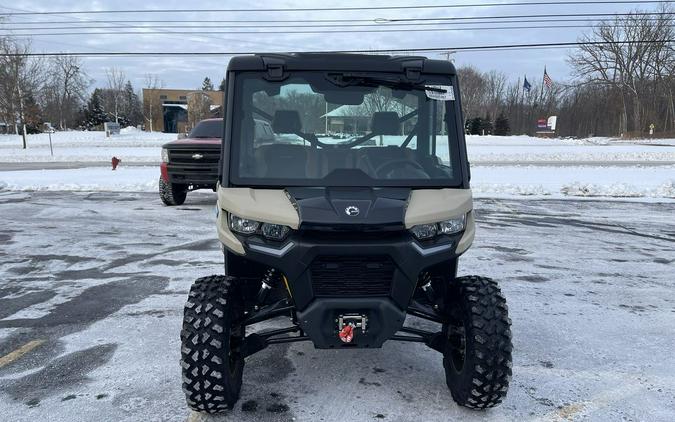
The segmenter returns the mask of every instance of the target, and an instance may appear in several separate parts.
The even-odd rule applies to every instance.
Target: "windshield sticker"
[[[439,85],[427,85],[425,91],[427,97],[434,100],[447,101],[455,101],[453,86]]]

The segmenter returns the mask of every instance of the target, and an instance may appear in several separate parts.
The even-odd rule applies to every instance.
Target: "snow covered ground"
[[[150,133],[131,128],[121,129],[121,134],[107,138],[103,131],[78,131],[58,132],[51,134],[54,154],[52,158],[49,143],[49,134],[27,135],[27,149],[22,149],[22,138],[17,135],[0,135],[0,163],[31,162],[109,162],[114,155],[126,162],[159,162],[161,145],[177,138],[177,134],[169,134],[154,132]]]
[[[651,140],[620,140],[609,138],[569,139],[542,139],[522,135],[509,137],[495,136],[466,136],[470,161],[475,164],[507,163],[512,164],[571,162],[594,163],[633,162],[653,163],[658,162],[675,163],[675,139]],[[0,135],[0,162],[109,162],[113,155],[127,162],[160,162],[160,145],[176,139],[176,134],[150,133],[129,128],[123,130],[121,134],[106,139],[104,132],[59,132],[52,134],[54,157],[50,156],[48,134],[28,135],[27,150],[22,149],[21,137],[14,135]],[[388,137],[392,144],[400,144],[400,137]]]
[[[599,197],[632,198],[644,200],[675,200],[675,165],[645,167],[633,166],[608,166],[604,167],[590,166],[575,167],[539,166],[479,166],[472,166],[472,186],[475,197],[531,196],[536,197]],[[159,167],[127,167],[123,165],[115,172],[106,167],[98,167],[71,169],[7,171],[0,172],[0,190],[23,191],[111,191],[158,192]]]
[[[672,422],[675,418],[675,283],[672,270],[675,263],[675,204],[608,201],[483,199],[476,201],[477,234],[473,247],[460,260],[460,274],[479,274],[499,280],[508,302],[514,342],[513,377],[508,395],[502,406],[483,413],[456,407],[445,384],[440,354],[418,344],[387,342],[381,350],[316,351],[309,343],[275,345],[247,359],[241,398],[234,410],[222,418],[190,418],[194,421],[291,422],[340,421],[563,421],[567,420]],[[2,421],[185,421],[189,413],[181,390],[179,333],[186,294],[194,278],[222,272],[222,259],[213,224],[214,195],[194,194],[183,207],[163,207],[155,193],[73,192],[5,192],[0,192],[0,392]],[[281,318],[258,328],[281,328],[287,321]],[[407,323],[432,329],[413,317]]]
[[[472,166],[472,182],[476,196],[599,197],[658,199],[675,199],[675,139],[641,140],[630,141],[607,138],[571,139],[542,139],[525,136],[498,137],[494,136],[468,136],[467,140],[469,156]],[[29,136],[27,151],[22,149],[20,137],[12,135],[0,135],[0,170],[3,163],[10,163],[14,166],[24,163],[78,163],[82,165],[98,165],[102,167],[50,170],[0,171],[0,190],[157,191],[157,167],[128,167],[129,164],[159,163],[161,145],[176,138],[176,134],[148,133],[126,128],[122,134],[107,139],[102,132],[60,132],[53,134],[55,157],[50,156],[47,134]],[[106,167],[113,155],[123,160],[119,171],[112,172]],[[386,142],[395,142],[387,137]]]

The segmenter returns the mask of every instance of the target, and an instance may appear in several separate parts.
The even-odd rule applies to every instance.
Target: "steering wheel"
[[[385,170],[389,170],[398,165],[404,165],[408,166],[413,167],[421,171],[427,173],[422,166],[416,162],[412,161],[408,159],[396,159],[391,161],[386,162],[378,166],[375,170],[375,174],[380,177],[384,177],[384,176]]]

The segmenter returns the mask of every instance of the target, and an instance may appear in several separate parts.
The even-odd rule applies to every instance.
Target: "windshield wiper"
[[[399,79],[383,78],[349,73],[337,74],[332,73],[326,75],[326,79],[335,85],[340,87],[359,86],[365,86],[372,87],[385,86],[389,88],[396,89],[421,90],[439,92],[443,93],[448,92],[444,89],[426,86],[424,83],[417,83],[405,81]]]

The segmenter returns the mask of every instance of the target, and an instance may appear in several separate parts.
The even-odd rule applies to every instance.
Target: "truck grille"
[[[201,165],[218,164],[220,156],[220,149],[207,149],[189,150],[175,149],[173,150],[169,150],[169,162],[173,164],[182,164]],[[202,156],[200,158],[197,154]]]
[[[395,267],[390,258],[386,256],[319,256],[312,262],[310,269],[313,291],[315,296],[328,297],[385,296],[390,294],[392,281]]]

